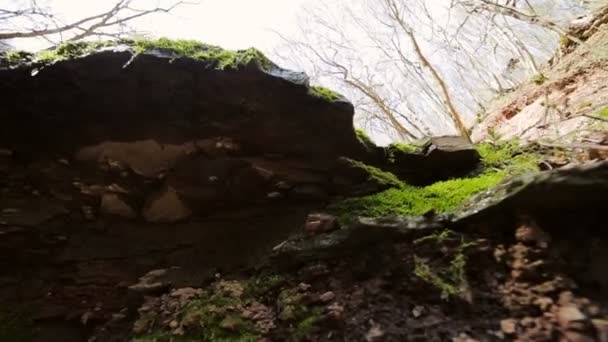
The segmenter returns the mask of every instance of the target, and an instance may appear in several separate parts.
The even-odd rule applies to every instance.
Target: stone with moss
[[[302,338],[308,336],[314,332],[323,318],[323,310],[321,307],[313,305],[307,305],[305,301],[306,293],[297,288],[289,288],[291,289],[286,289],[279,293],[277,300],[278,318],[280,320],[294,323],[294,329],[293,334],[298,337]]]
[[[68,42],[60,44],[55,48],[38,52],[34,54],[20,51],[11,52],[6,58],[11,66],[30,61],[40,64],[49,64],[55,62],[83,57],[96,52],[103,48],[124,45],[132,49],[136,54],[141,54],[158,52],[171,55],[176,58],[191,58],[206,61],[218,70],[231,69],[236,69],[253,63],[262,69],[267,70],[271,69],[274,65],[263,53],[254,48],[236,51],[228,50],[215,46],[192,40],[175,40],[164,38],[158,39],[127,39],[97,42]]]
[[[390,188],[399,188],[403,187],[403,183],[395,174],[364,163],[359,161],[343,157],[339,159],[340,169],[337,173],[345,176],[352,181],[350,192],[353,194],[360,194],[378,192]]]
[[[604,108],[602,110],[598,111],[597,115],[601,117],[608,118],[608,107]]]
[[[377,146],[375,143],[364,130],[360,129],[355,129],[355,133],[359,142],[365,146],[367,150],[372,150],[377,148]]]
[[[510,141],[505,143],[495,144],[487,143],[481,144],[476,147],[481,157],[484,168],[482,173],[475,175],[436,182],[427,186],[416,186],[405,184],[394,175],[354,161],[353,164],[369,171],[370,177],[376,178],[385,184],[390,184],[394,187],[385,191],[367,196],[347,199],[330,205],[330,212],[338,217],[341,223],[347,224],[360,216],[367,217],[377,217],[395,215],[411,216],[422,215],[429,212],[436,212],[441,213],[453,211],[471,197],[500,183],[507,177],[538,171],[539,156],[529,151],[517,141]]]
[[[189,297],[170,306],[174,307],[181,305],[171,316],[177,324],[173,327],[161,326],[155,317],[156,313],[152,316],[152,320],[145,316],[141,317],[135,324],[147,327],[151,331],[137,336],[135,341],[173,341],[164,338],[168,336],[179,335],[182,336],[174,340],[179,341],[181,337],[185,341],[194,339],[202,341],[241,341],[246,342],[258,340],[259,336],[255,321],[250,317],[246,315],[248,305],[253,300],[245,295],[245,284],[238,281],[228,281],[222,280],[215,283],[207,289],[193,297]],[[177,334],[175,329],[182,330]]]

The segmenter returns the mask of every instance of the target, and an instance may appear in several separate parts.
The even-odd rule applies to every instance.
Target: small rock
[[[335,321],[342,321],[343,319],[344,307],[338,303],[334,303],[327,307],[327,317]]]
[[[385,334],[380,325],[373,323],[372,327],[370,329],[366,335],[365,339],[369,342],[381,341]]]
[[[137,217],[137,213],[118,195],[113,193],[107,193],[102,196],[100,209],[100,213],[107,215],[117,216],[123,218],[132,219]]]
[[[319,298],[320,301],[324,303],[326,303],[330,302],[334,300],[336,296],[334,292],[330,291],[323,293]]]
[[[294,199],[299,200],[322,200],[327,198],[328,194],[326,190],[321,186],[308,184],[298,185],[291,190],[290,194]]]
[[[517,320],[513,319],[503,319],[505,320],[501,320],[500,324],[501,330],[504,334],[509,335],[513,335],[516,333],[518,324]]]
[[[174,329],[178,327],[179,325],[179,324],[176,320],[172,320],[169,324],[169,327],[172,329]]]
[[[276,188],[280,190],[290,190],[292,187],[292,185],[285,181],[280,181],[275,184]]]
[[[177,193],[170,191],[166,191],[150,199],[144,208],[143,215],[146,221],[153,223],[175,223],[189,218],[192,214],[190,209],[180,198]]]
[[[547,311],[550,309],[554,302],[552,301],[554,300],[549,297],[540,297],[534,301],[534,305],[537,305],[541,310],[542,311]]]
[[[608,320],[600,319],[594,319],[593,321],[592,319],[592,324],[596,330],[597,332],[598,341],[603,342],[608,342]]]
[[[298,290],[302,292],[305,292],[309,290],[312,286],[310,284],[304,283],[300,283],[298,286]]]
[[[415,306],[412,310],[412,315],[416,318],[418,318],[422,316],[425,310],[426,309],[422,306]]]
[[[558,304],[562,306],[566,306],[570,304],[574,301],[574,296],[572,292],[570,291],[564,291],[560,293],[558,301]]]
[[[126,319],[127,316],[125,314],[119,313],[117,314],[112,314],[111,319],[113,321],[121,321],[125,319]]]
[[[339,228],[338,223],[336,217],[328,214],[320,213],[310,213],[307,218],[304,226],[304,230],[309,234],[313,235],[330,232],[335,230]]]
[[[521,224],[516,230],[515,236],[517,241],[527,244],[538,244],[542,246],[546,246],[549,240],[548,235],[539,228],[535,223],[531,222],[532,223]]]
[[[565,329],[569,328],[572,323],[585,321],[586,317],[577,307],[572,305],[563,306],[558,309],[556,314],[556,318],[560,326]]]
[[[573,342],[593,342],[597,340],[588,335],[581,332],[569,330],[563,333],[563,334],[565,338],[564,341]]]
[[[267,194],[267,198],[272,199],[278,199],[283,197],[283,194],[279,192],[271,192]]]

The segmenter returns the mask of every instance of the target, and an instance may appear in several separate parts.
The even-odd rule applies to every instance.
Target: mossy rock
[[[330,102],[339,100],[344,98],[343,96],[332,90],[328,88],[317,86],[312,86],[308,92],[314,96],[318,97]]]
[[[5,58],[9,66],[17,66],[22,63],[33,62],[37,64],[49,64],[54,62],[82,57],[96,52],[102,49],[121,45],[130,47],[138,54],[160,52],[173,55],[175,57],[185,57],[205,61],[218,70],[235,69],[252,63],[265,70],[269,70],[275,66],[263,53],[254,48],[236,51],[228,50],[215,46],[192,40],[173,40],[165,38],[157,39],[126,39],[98,42],[68,42],[60,44],[55,49],[44,50],[34,54],[21,51],[10,51]],[[322,94],[329,94],[325,90]]]

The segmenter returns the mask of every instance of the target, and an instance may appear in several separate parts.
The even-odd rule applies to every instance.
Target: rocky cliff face
[[[497,336],[530,336],[536,331],[520,320],[524,312],[540,325],[570,331],[567,324],[582,322],[581,336],[601,336],[601,318],[606,315],[605,278],[600,271],[606,235],[593,233],[598,204],[608,191],[607,163],[597,163],[536,174],[542,148],[488,145],[473,147],[454,137],[431,138],[420,146],[392,146],[385,149],[360,141],[352,127],[353,105],[329,90],[308,87],[306,76],[277,67],[255,51],[228,52],[194,42],[162,42],[63,46],[50,57],[24,55],[0,61],[0,193],[0,341],[115,341],[398,340],[414,337],[439,341],[468,334],[483,340]],[[565,327],[538,314],[534,299],[558,301],[556,296],[573,289],[579,283],[585,291],[553,306],[545,305],[541,312],[556,314],[574,305],[583,317],[562,317]],[[590,213],[575,233],[562,233],[585,210]],[[544,261],[551,266],[531,283],[524,282]],[[580,255],[567,247],[572,236],[587,249]],[[595,260],[582,277],[579,272],[585,259]],[[518,223],[533,237],[514,231]],[[497,186],[503,179],[532,171]],[[536,287],[547,281],[542,297]],[[562,262],[560,255],[566,255],[576,262]],[[421,216],[385,217],[393,214]]]
[[[584,42],[581,46],[565,39],[559,51],[549,65],[542,67],[542,75],[537,75],[528,82],[509,94],[499,97],[490,107],[486,116],[482,117],[473,130],[472,135],[476,142],[487,138],[509,139],[518,138],[528,141],[542,141],[553,144],[575,143],[580,144],[605,144],[608,140],[605,133],[608,129],[608,91],[605,85],[608,79],[608,7],[604,6],[595,13],[574,23],[570,29],[570,34]]]

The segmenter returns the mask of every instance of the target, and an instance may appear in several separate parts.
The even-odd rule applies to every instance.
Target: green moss
[[[309,93],[313,95],[327,100],[328,101],[335,101],[341,98],[341,96],[337,93],[330,89],[323,87],[313,86],[309,88]]]
[[[100,48],[122,44],[131,46],[137,54],[149,52],[156,50],[162,50],[171,53],[177,57],[187,57],[206,61],[213,65],[214,68],[222,70],[227,69],[237,69],[243,66],[253,63],[265,70],[269,70],[273,67],[273,63],[261,52],[254,48],[236,51],[226,50],[219,47],[192,40],[173,40],[165,38],[157,39],[132,39],[98,42],[68,42],[61,44],[55,49],[41,51],[35,54],[32,59],[36,62],[43,64],[49,64],[53,62],[81,57],[94,52]],[[15,62],[21,62],[20,55],[13,53],[5,59]]]
[[[404,153],[415,153],[420,150],[420,146],[414,145],[416,144],[406,143],[393,143],[388,146],[388,150],[397,151]]]
[[[547,77],[543,74],[539,74],[534,76],[530,79],[534,84],[541,85],[547,81]]]
[[[295,287],[290,289],[286,289],[280,292],[277,298],[278,319],[282,321],[292,322],[294,327],[293,334],[297,337],[302,338],[308,336],[314,332],[318,326],[318,323],[323,320],[323,309],[318,306],[307,306],[304,302],[305,294]]]
[[[6,62],[7,65],[12,66],[18,65],[22,63],[26,63],[31,61],[34,57],[34,54],[29,52],[23,51],[9,51],[5,53],[4,58]]]
[[[355,160],[349,159],[344,159],[349,163],[351,167],[356,168],[361,170],[367,174],[367,181],[375,183],[385,188],[390,187],[394,187],[399,188],[404,187],[404,183],[394,174],[366,164]]]
[[[44,50],[35,54],[35,61],[40,63],[47,64],[57,61],[66,60],[82,57],[94,52],[101,47],[114,45],[118,43],[114,41],[109,41],[105,42],[67,42],[61,44],[52,50]]]
[[[354,166],[365,169],[371,177],[394,188],[368,196],[351,198],[330,205],[329,210],[338,217],[341,223],[346,224],[352,222],[356,217],[407,216],[417,216],[432,211],[441,213],[455,210],[468,199],[474,195],[497,185],[507,177],[532,172],[536,172],[541,158],[517,141],[514,140],[500,143],[483,143],[476,147],[481,157],[484,167],[483,172],[475,176],[460,178],[437,182],[428,186],[420,187],[408,185],[398,179],[395,175],[355,161],[351,161]]]
[[[598,112],[597,115],[601,117],[605,117],[608,118],[608,107],[607,107],[603,109]]]
[[[528,147],[521,145],[518,140],[512,140],[510,141],[478,144],[476,148],[480,155],[483,164],[487,172],[492,171],[501,171],[510,176],[534,172],[539,170],[538,166],[541,160],[540,156],[530,151]]]
[[[578,109],[583,109],[588,108],[592,106],[592,102],[588,100],[584,100],[579,104]]]
[[[251,303],[252,299],[244,294],[244,285],[237,281],[219,281],[191,300],[177,312],[176,320],[185,327],[183,339],[175,338],[174,341],[190,341],[194,340],[206,342],[225,341],[233,341],[252,342],[258,340],[255,322],[244,316],[247,305]],[[165,326],[155,325],[152,333],[137,337],[134,341],[173,341],[166,338],[171,335]]]
[[[245,292],[247,296],[253,297],[257,297],[262,296],[273,290],[275,290],[281,286],[285,281],[284,277],[278,274],[262,274],[249,280],[245,288]]]
[[[236,69],[254,62],[260,67],[267,70],[272,68],[273,64],[263,53],[254,48],[236,51],[226,50],[219,47],[192,40],[173,40],[165,38],[160,38],[153,40],[143,40],[123,41],[126,43],[133,46],[137,53],[143,53],[152,51],[157,49],[169,51],[180,57],[187,57],[204,60],[213,64],[215,68],[220,70],[229,69]]]
[[[310,308],[305,308],[301,314],[301,315],[295,329],[294,334],[297,337],[303,338],[309,336],[317,330],[319,324],[323,319],[323,309],[319,307],[314,307]]]
[[[336,215],[342,223],[347,224],[351,222],[357,217],[375,217],[396,215],[401,216],[409,216],[422,215],[433,210],[439,212],[448,212],[456,208],[470,197],[499,183],[505,178],[505,174],[501,172],[494,172],[471,178],[464,178],[438,182],[425,187],[404,186],[400,188],[391,189],[375,194],[363,197],[349,199],[330,205],[330,211]]]
[[[355,132],[358,140],[365,146],[369,149],[372,149],[377,147],[377,146],[373,140],[368,136],[366,132],[361,129],[355,129]]]
[[[434,250],[443,250],[447,251],[442,257],[434,261],[433,266],[428,262],[414,255],[414,274],[440,291],[442,299],[446,300],[452,297],[461,295],[468,287],[468,282],[466,276],[466,267],[467,259],[465,253],[466,249],[475,245],[475,243],[465,242],[463,237],[451,231],[447,230],[416,241],[414,242],[418,245],[429,242]],[[448,240],[456,240],[457,244],[455,248],[446,248],[448,244]]]

